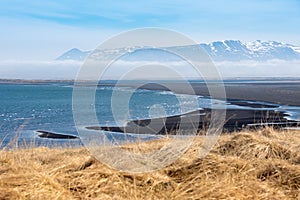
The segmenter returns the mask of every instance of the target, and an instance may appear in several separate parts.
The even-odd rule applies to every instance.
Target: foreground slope
[[[204,199],[294,199],[300,198],[300,132],[294,131],[282,131],[278,132],[270,129],[254,131],[246,131],[221,136],[217,144],[205,158],[197,158],[198,150],[203,141],[201,138],[197,139],[191,149],[172,165],[155,172],[140,174],[132,174],[116,171],[102,164],[90,156],[89,152],[83,148],[71,149],[30,148],[11,150],[1,150],[0,155],[0,199]],[[141,150],[146,151],[160,147],[166,141],[154,141],[130,146],[123,147],[129,151]]]

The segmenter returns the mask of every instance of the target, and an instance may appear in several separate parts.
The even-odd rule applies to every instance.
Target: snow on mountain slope
[[[206,44],[199,44],[208,54],[214,61],[233,61],[250,60],[263,61],[275,59],[282,60],[300,60],[300,47],[289,44],[273,41],[265,41],[257,40],[252,42],[244,43],[238,40],[226,40],[222,41],[218,41]],[[58,56],[57,60],[79,60],[83,61],[92,51],[81,51],[78,49],[72,49],[59,57]],[[119,52],[123,53],[129,52],[133,50],[132,48],[124,48],[118,49],[105,50],[94,52],[92,56],[97,56],[97,58],[104,59],[115,54]],[[152,52],[143,55],[142,58],[148,60],[162,59],[163,60],[169,58],[164,53],[157,51],[150,51]],[[190,46],[180,47],[168,47],[167,49],[171,50],[175,48],[180,49],[189,53],[193,53],[193,49],[195,48],[195,44]],[[141,53],[130,58],[138,60],[141,58]]]
[[[300,54],[300,47],[295,46],[293,45],[289,45],[290,49],[291,48],[296,52]]]
[[[57,58],[56,60],[72,60],[81,61],[85,60],[85,58],[92,52],[90,51],[82,51],[76,48],[74,48],[66,52]]]

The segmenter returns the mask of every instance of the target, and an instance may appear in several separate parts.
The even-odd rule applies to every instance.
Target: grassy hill
[[[278,131],[268,128],[255,131],[244,131],[221,136],[211,152],[204,158],[197,158],[198,150],[202,143],[202,139],[198,139],[182,157],[170,166],[151,173],[130,174],[112,169],[93,158],[85,148],[60,148],[52,149],[32,146],[25,148],[20,148],[12,150],[1,150],[0,155],[0,199],[137,199],[281,199],[295,199],[300,198],[300,131]],[[155,149],[165,141],[152,141],[143,144],[138,148]],[[135,144],[124,147],[129,151],[135,149]]]

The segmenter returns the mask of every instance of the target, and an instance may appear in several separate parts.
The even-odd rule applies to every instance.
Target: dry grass
[[[86,149],[64,149],[32,148],[13,150],[1,150],[0,155],[0,199],[281,199],[300,199],[300,132],[294,131],[282,131],[278,132],[271,129],[265,129],[256,131],[246,131],[221,136],[213,150],[204,158],[197,158],[198,150],[201,145],[201,139],[194,144],[181,158],[170,166],[151,173],[133,174],[113,170],[92,158]],[[161,146],[161,142],[150,142],[139,147],[147,150]],[[126,150],[135,150],[130,145]]]

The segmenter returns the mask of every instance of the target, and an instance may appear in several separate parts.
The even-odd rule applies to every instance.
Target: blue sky
[[[77,47],[81,49],[93,49],[105,39],[120,32],[134,28],[149,27],[159,27],[173,29],[189,36],[200,43],[228,39],[238,39],[244,41],[250,41],[258,39],[265,40],[275,40],[300,45],[300,0],[252,0],[246,1],[238,0],[234,1],[208,0],[210,1],[175,0],[171,1],[151,0],[146,1],[136,0],[127,1],[123,0],[103,0],[99,1],[85,0],[22,0],[0,0],[0,24],[1,28],[0,35],[1,51],[0,60],[51,60],[70,48]]]

